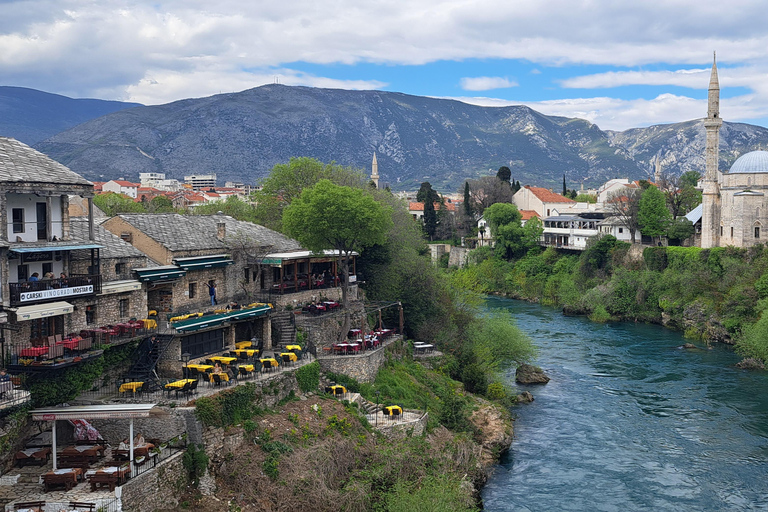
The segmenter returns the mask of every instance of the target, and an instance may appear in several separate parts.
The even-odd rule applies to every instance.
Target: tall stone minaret
[[[372,168],[371,179],[377,188],[379,188],[379,180],[378,165],[376,155],[374,151],[372,163]]]
[[[702,236],[701,245],[703,249],[720,246],[720,219],[721,201],[719,183],[720,174],[718,166],[719,158],[719,132],[722,122],[719,111],[719,95],[720,91],[715,56],[713,63],[708,91],[708,114],[704,124],[706,131],[706,144],[705,157],[706,163],[705,174],[702,180],[702,205],[703,209],[702,216]]]

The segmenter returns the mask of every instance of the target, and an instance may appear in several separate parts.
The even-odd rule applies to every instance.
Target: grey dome
[[[768,173],[768,151],[757,150],[747,153],[738,158],[734,163],[729,171],[731,174],[738,173]]]

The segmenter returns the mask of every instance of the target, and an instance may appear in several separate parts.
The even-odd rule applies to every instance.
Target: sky
[[[72,97],[132,101],[150,105],[240,91],[271,83],[345,89],[374,89],[458,100],[485,106],[526,105],[545,114],[584,118],[604,129],[617,130],[704,118],[710,70],[716,50],[721,89],[721,117],[726,121],[768,125],[768,4],[754,0],[648,0],[636,1],[606,0],[307,0],[160,0],[154,1],[0,0],[0,85],[21,86]]]

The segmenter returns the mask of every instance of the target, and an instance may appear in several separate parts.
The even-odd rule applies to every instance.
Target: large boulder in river
[[[526,364],[521,364],[516,371],[516,382],[520,384],[546,384],[550,379],[543,371],[541,368]]]
[[[752,358],[746,358],[736,364],[736,368],[747,370],[765,370],[765,366],[762,361]]]
[[[534,397],[533,396],[530,392],[526,391],[523,392],[517,395],[516,400],[517,398],[517,403],[530,403],[534,401]]]

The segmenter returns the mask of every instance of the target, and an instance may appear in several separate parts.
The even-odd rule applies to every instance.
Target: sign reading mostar
[[[54,289],[39,290],[39,291],[24,292],[20,294],[20,301],[23,302],[41,300],[45,300],[55,298],[89,294],[93,293],[93,285],[85,285],[83,286],[77,286]]]

